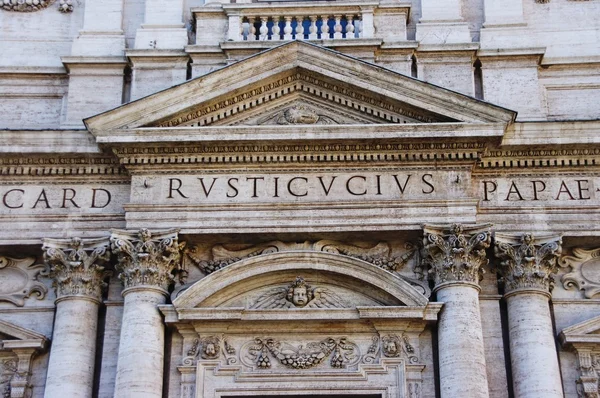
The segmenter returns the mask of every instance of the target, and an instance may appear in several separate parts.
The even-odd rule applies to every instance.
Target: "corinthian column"
[[[485,249],[489,247],[491,241],[489,225],[480,225],[464,226],[455,224],[451,226],[425,225],[424,232],[423,265],[429,269],[429,273],[435,282],[436,300],[444,303],[439,319],[438,332],[440,390],[442,398],[453,398],[460,397],[479,398],[488,397],[488,387],[481,320],[478,297],[480,289],[478,284],[483,265],[487,264]]]
[[[553,282],[552,274],[557,271],[557,260],[561,252],[561,236],[548,236],[536,239],[532,234],[515,235],[495,234],[495,255],[502,260],[501,271],[504,277],[505,297],[507,303],[511,360],[515,398],[556,398],[563,397],[561,378],[549,306],[550,292]]]
[[[97,331],[98,311],[102,290],[106,285],[103,281],[107,274],[102,265],[110,256],[108,239],[82,240],[78,238],[67,240],[43,239],[44,258],[49,268],[56,292],[56,311],[45,391],[45,397],[59,397],[88,398],[92,396]]]
[[[116,380],[114,397],[141,398],[162,397],[164,344],[164,324],[157,306],[164,303],[168,293],[167,289],[174,279],[172,273],[180,257],[180,246],[178,242],[178,230],[153,232],[143,229],[138,232],[113,231],[111,238],[113,252],[119,256],[117,268],[120,272],[119,277],[124,286],[124,308],[119,348]]]

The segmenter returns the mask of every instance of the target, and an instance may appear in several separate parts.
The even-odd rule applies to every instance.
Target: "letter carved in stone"
[[[563,286],[567,289],[575,288],[584,291],[585,298],[591,298],[600,293],[600,248],[591,250],[587,250],[579,248],[573,248],[573,256],[564,256],[560,261],[560,267],[570,267],[571,271],[564,275],[561,279]]]
[[[35,264],[35,258],[31,257],[20,259],[0,256],[0,301],[5,301],[10,302],[20,307],[24,305],[24,299],[35,293],[37,299],[40,300],[44,298],[48,289],[42,282],[38,281],[38,275],[47,275],[46,266],[41,264]]]
[[[547,236],[536,239],[532,234],[528,233],[521,235],[508,235],[496,233],[495,238],[495,254],[501,261],[501,267],[500,271],[503,275],[506,293],[519,289],[535,289],[550,292],[554,284],[553,274],[557,272],[557,260],[560,256],[562,240],[560,236]]]
[[[271,309],[276,308],[340,308],[344,307],[343,300],[336,294],[329,289],[311,286],[301,277],[297,277],[296,280],[286,287],[281,287],[270,290],[258,298],[251,308]]]
[[[483,271],[482,267],[488,263],[486,256],[486,249],[490,246],[491,240],[489,225],[476,225],[466,226],[458,224],[454,224],[449,227],[445,226],[428,225],[424,226],[424,237],[422,253],[422,267],[428,270],[429,275],[434,279],[436,285],[447,282],[454,282],[458,281],[478,284]]]
[[[103,290],[106,286],[104,279],[111,274],[102,266],[110,259],[109,242],[108,238],[83,240],[78,238],[70,239],[43,239],[44,259],[50,269],[50,276],[53,280],[53,284],[56,290],[57,298],[68,296],[85,296],[100,300]]]
[[[142,229],[138,232],[114,231],[110,237],[112,250],[118,257],[117,269],[120,271],[119,278],[126,288],[144,285],[158,287],[166,290],[174,279],[172,272],[179,264],[181,250],[186,243],[178,243],[178,230],[159,231],[153,233],[146,229]]]

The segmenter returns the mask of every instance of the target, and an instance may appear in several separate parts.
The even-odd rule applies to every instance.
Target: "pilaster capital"
[[[500,272],[503,276],[506,294],[519,290],[538,290],[546,293],[550,292],[554,284],[553,274],[557,272],[557,261],[561,253],[562,239],[560,235],[543,236],[536,238],[533,234],[529,233],[514,235],[495,233],[495,255],[501,260],[500,267]]]
[[[491,241],[490,224],[478,225],[469,225],[453,224],[451,225],[423,225],[424,233],[422,253],[422,262],[423,269],[427,269],[430,276],[435,282],[436,287],[446,282],[461,282],[469,284],[478,284],[483,271],[482,266],[487,264],[486,250],[490,245]]]
[[[102,266],[110,257],[109,247],[110,243],[108,238],[94,239],[87,239],[73,238],[71,239],[43,239],[44,259],[50,270],[50,276],[53,280],[53,284],[56,290],[57,299],[65,297],[77,296],[94,299],[99,301],[106,284],[103,280],[110,273]]]
[[[110,239],[113,252],[117,254],[118,258],[117,270],[120,272],[119,277],[125,288],[144,286],[157,287],[166,291],[174,278],[172,272],[179,262],[181,250],[185,243],[178,244],[178,229],[150,232],[147,228],[134,232],[118,230],[113,230]]]

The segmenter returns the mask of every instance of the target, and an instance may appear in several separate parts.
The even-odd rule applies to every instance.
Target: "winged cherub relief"
[[[343,300],[336,294],[329,289],[317,287],[314,288],[310,285],[301,277],[297,277],[296,280],[286,287],[281,287],[272,289],[261,295],[250,308],[257,309],[294,308],[339,308],[344,307]]]

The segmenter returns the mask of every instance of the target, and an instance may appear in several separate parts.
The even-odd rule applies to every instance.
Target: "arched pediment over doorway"
[[[183,292],[173,302],[176,309],[186,309],[208,307],[243,307],[247,309],[290,308],[340,308],[351,308],[362,305],[423,307],[427,305],[429,300],[419,291],[398,275],[358,259],[342,255],[322,252],[289,251],[247,258],[211,274],[199,281]],[[307,301],[298,305],[276,293],[280,289],[292,289],[296,278],[302,278],[308,286],[309,296],[327,295],[331,291],[330,297],[324,297],[321,303]],[[267,299],[270,293],[274,296],[272,300]],[[288,301],[289,305],[281,300]]]

